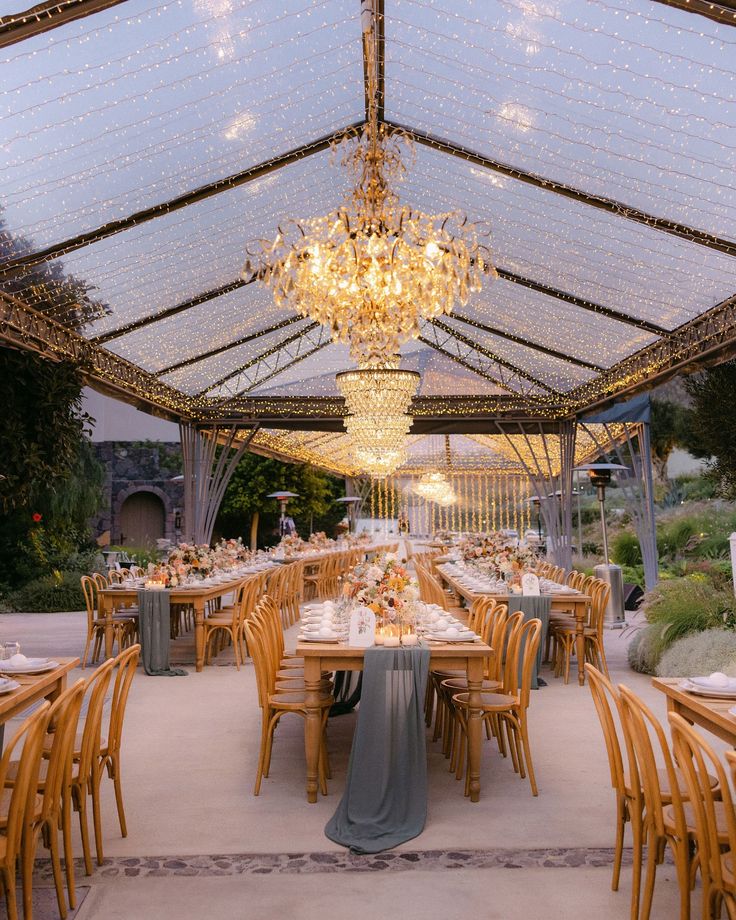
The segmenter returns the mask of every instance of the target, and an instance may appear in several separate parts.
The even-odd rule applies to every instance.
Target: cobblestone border
[[[398,872],[422,870],[552,868],[604,867],[613,865],[614,848],[550,848],[541,849],[443,850],[421,851],[391,851],[374,855],[356,855],[349,852],[323,852],[280,854],[205,855],[182,857],[118,857],[105,859],[103,866],[94,870],[97,878],[193,876],[206,877],[229,876],[252,874],[304,874],[383,871]],[[48,860],[38,860],[36,874],[41,883],[51,880],[51,868]],[[632,849],[624,848],[623,865],[631,865]],[[80,873],[84,871],[80,861]]]

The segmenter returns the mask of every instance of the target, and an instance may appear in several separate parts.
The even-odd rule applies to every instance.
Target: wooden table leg
[[[304,676],[306,700],[305,739],[306,773],[306,781],[307,801],[314,804],[317,800],[318,794],[318,771],[322,729],[322,712],[319,706],[320,695],[321,661],[319,657],[309,657],[304,658]]]
[[[467,725],[468,747],[469,793],[472,803],[480,800],[480,771],[482,740],[481,693],[483,670],[483,660],[479,658],[467,659],[468,701],[468,712]]]
[[[99,594],[98,605],[101,609],[99,614],[104,617],[105,658],[106,660],[113,657],[114,641],[114,624],[113,620],[114,606],[112,598],[107,598]]]
[[[584,633],[587,617],[587,612],[586,605],[582,604],[576,604],[574,610],[576,625],[576,650],[578,669],[578,681],[580,686],[583,686],[585,682],[585,673],[584,669],[585,657],[585,638]]]
[[[203,670],[205,649],[204,644],[204,616],[205,600],[201,597],[194,597],[193,602],[195,621],[195,649],[196,671],[199,672]]]

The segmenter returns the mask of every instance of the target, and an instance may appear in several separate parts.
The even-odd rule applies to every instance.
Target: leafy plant
[[[76,572],[58,572],[32,580],[22,587],[8,594],[5,600],[6,606],[13,610],[21,612],[55,612],[84,610],[85,603],[80,583],[80,574]]]
[[[649,624],[635,633],[628,647],[627,654],[629,664],[632,669],[640,673],[654,675],[666,645],[662,635],[662,624]]]
[[[711,579],[704,574],[695,574],[682,578],[676,578],[660,583],[656,589],[646,594],[641,607],[649,623],[661,625],[662,638],[667,646],[685,635],[721,626],[735,615],[736,602],[732,593],[716,589]]]
[[[614,562],[622,566],[634,566],[642,564],[642,559],[641,550],[638,538],[630,531],[622,531],[613,538],[611,548],[611,555]]]

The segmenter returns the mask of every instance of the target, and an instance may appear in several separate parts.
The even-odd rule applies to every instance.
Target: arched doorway
[[[165,536],[165,508],[161,499],[151,491],[138,491],[127,497],[122,504],[119,521],[120,537],[121,543],[130,546],[141,546],[152,545],[157,540]]]

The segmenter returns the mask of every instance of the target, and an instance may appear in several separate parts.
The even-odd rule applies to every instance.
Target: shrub
[[[639,541],[635,534],[629,531],[622,531],[613,538],[611,549],[611,555],[614,562],[622,566],[635,566],[642,563],[642,557]]]
[[[736,676],[736,631],[720,628],[714,628],[697,634],[685,636],[674,643],[663,654],[657,668],[657,674],[662,677],[683,677],[709,674],[715,671],[721,671]]]
[[[701,631],[723,625],[735,615],[735,600],[731,592],[716,589],[711,579],[704,574],[695,574],[684,578],[674,578],[659,584],[656,589],[646,594],[641,607],[650,623],[662,624],[662,639],[669,645],[688,633]]]
[[[637,585],[643,589],[645,584],[643,564],[634,566],[628,565],[622,565],[622,576],[625,583]]]
[[[45,576],[32,580],[22,587],[10,593],[5,600],[10,609],[21,612],[56,612],[85,610],[85,603],[80,583],[80,575],[76,572],[58,572],[50,576]]]
[[[698,558],[714,560],[719,559],[724,559],[729,556],[730,548],[729,539],[728,535],[722,533],[720,534],[711,534],[698,541],[693,550],[693,555]]]
[[[628,647],[627,654],[630,667],[640,673],[654,675],[665,647],[662,635],[662,624],[649,624],[634,635]]]

